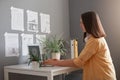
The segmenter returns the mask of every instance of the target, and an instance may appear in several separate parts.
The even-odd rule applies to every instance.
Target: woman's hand
[[[51,65],[55,66],[57,62],[58,61],[60,60],[54,59],[49,59],[44,61],[43,60],[43,65]]]

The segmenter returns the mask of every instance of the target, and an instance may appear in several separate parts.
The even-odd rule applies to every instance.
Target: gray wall
[[[17,64],[24,63],[26,61],[26,57],[22,57],[21,54],[22,50],[21,52],[21,41],[20,34],[24,32],[19,31],[11,30],[11,20],[10,16],[11,18],[10,7],[12,6],[18,8],[24,9],[24,15],[25,19],[24,20],[24,24],[25,30],[24,33],[33,33],[35,37],[35,33],[33,32],[29,32],[26,30],[27,28],[27,19],[26,10],[31,10],[35,11],[39,13],[41,12],[45,13],[50,14],[51,20],[51,32],[50,34],[46,34],[47,36],[48,37],[54,34],[59,35],[63,35],[64,38],[68,40],[69,40],[70,36],[69,27],[69,11],[68,0],[0,0],[0,80],[3,80],[3,66]],[[19,49],[20,51],[20,56],[18,57],[5,57],[5,43],[4,34],[5,32],[12,33],[19,33],[20,43],[20,47],[19,45],[20,49]],[[18,79],[27,80],[26,76],[20,77],[22,78],[16,76],[14,80],[20,80]],[[34,77],[32,78],[30,77],[29,80],[33,79],[33,78],[35,79],[39,79]],[[40,22],[39,24],[39,31],[40,29]],[[39,34],[44,34],[40,32],[39,32]],[[16,74],[12,74],[10,75],[14,75]]]
[[[82,37],[82,32],[79,26],[81,26],[78,24],[80,24],[79,20],[80,18],[80,14],[87,11],[92,10],[96,11],[99,15],[101,19],[102,23],[107,34],[106,40],[107,40],[111,53],[116,70],[116,72],[118,80],[120,79],[120,61],[119,63],[120,59],[120,41],[119,43],[120,38],[119,33],[120,35],[120,21],[119,23],[120,19],[120,0],[69,0],[70,2],[69,1],[70,6],[69,4],[70,18],[70,32],[71,38],[79,38],[79,40],[80,42],[82,38],[81,35]],[[85,45],[81,42],[79,44],[79,50],[80,52],[83,47],[81,46]]]

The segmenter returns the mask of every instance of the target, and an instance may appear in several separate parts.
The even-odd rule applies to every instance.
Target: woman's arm
[[[54,59],[50,59],[43,62],[44,65],[48,65],[59,66],[70,67],[78,67],[74,64],[73,59],[61,60]]]

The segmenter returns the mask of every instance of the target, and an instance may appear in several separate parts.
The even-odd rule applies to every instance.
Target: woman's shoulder
[[[92,36],[90,36],[88,40],[88,43],[99,43],[105,41],[105,38],[104,37],[96,38]]]

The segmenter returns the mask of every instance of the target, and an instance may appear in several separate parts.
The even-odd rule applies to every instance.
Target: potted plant
[[[53,36],[49,38],[48,38],[44,41],[43,42],[44,47],[43,48],[44,52],[49,53],[53,56],[51,57],[55,59],[60,59],[61,54],[62,55],[65,55],[67,50],[65,47],[65,45],[66,41],[60,38],[55,37],[57,36]]]
[[[33,68],[34,67],[38,67],[39,66],[40,68],[41,64],[41,60],[39,56],[31,53],[30,54],[28,65],[30,65],[31,62]]]

